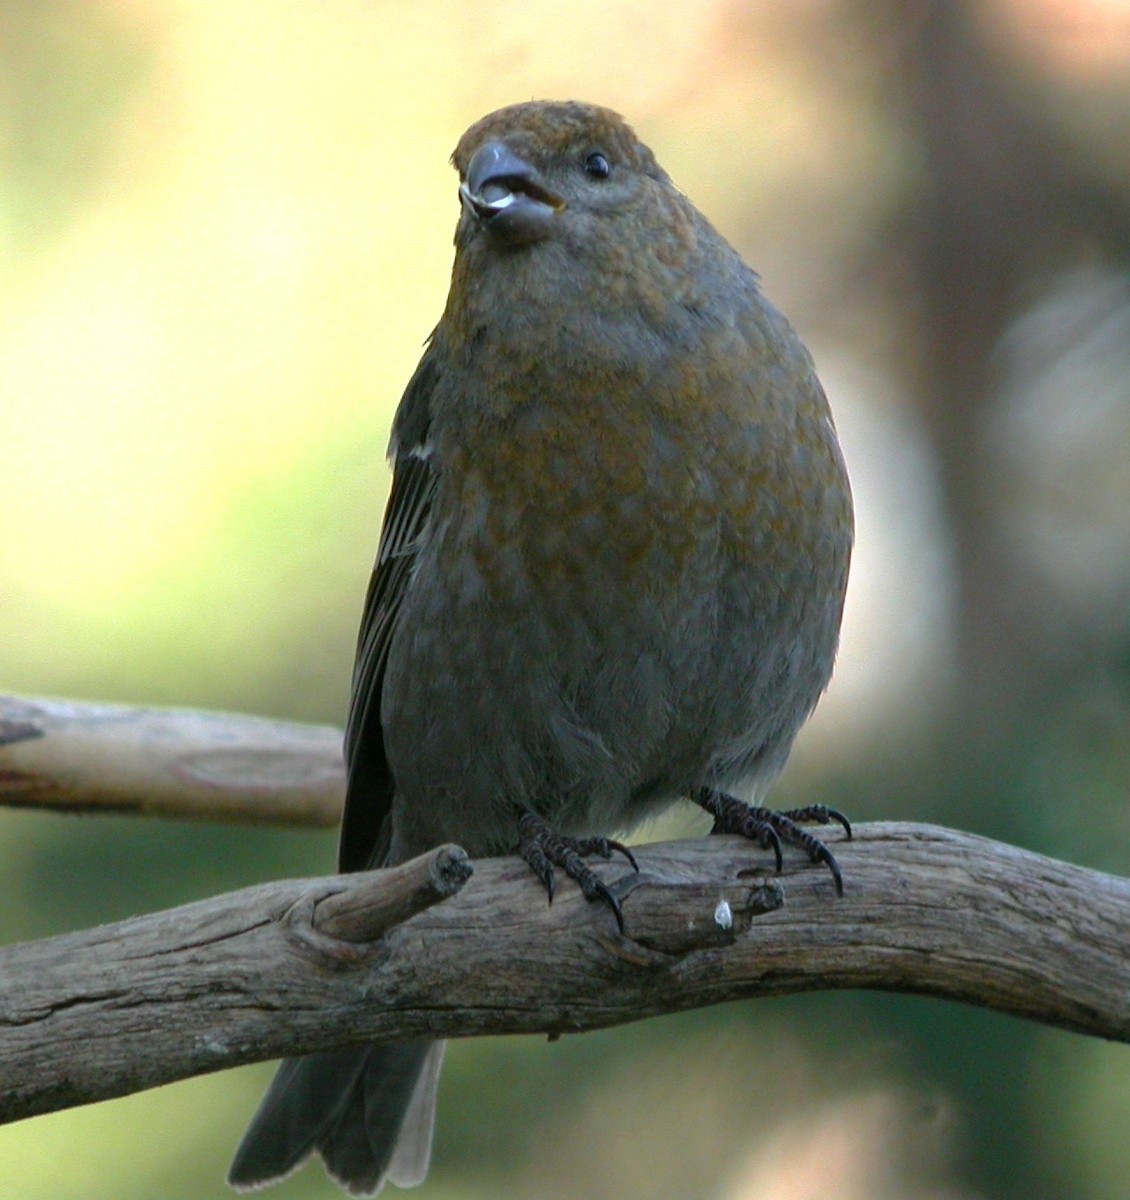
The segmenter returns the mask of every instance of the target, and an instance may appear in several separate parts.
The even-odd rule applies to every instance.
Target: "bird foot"
[[[842,875],[837,861],[823,841],[800,827],[804,824],[823,824],[836,823],[842,826],[848,838],[852,836],[850,823],[842,813],[821,804],[781,812],[748,804],[736,798],[710,788],[701,788],[693,797],[694,801],[714,817],[713,834],[734,833],[757,842],[763,849],[772,849],[775,855],[777,872],[782,869],[782,842],[796,846],[806,853],[814,863],[823,862],[831,871],[837,893],[843,895]]]
[[[531,812],[523,811],[519,819],[519,854],[543,883],[551,903],[555,893],[555,867],[561,868],[567,876],[575,881],[588,901],[600,900],[610,908],[622,934],[625,928],[619,900],[583,860],[587,856],[595,856],[608,860],[615,852],[624,855],[634,869],[638,871],[638,865],[630,850],[619,842],[602,837],[576,838],[559,834],[542,818]]]

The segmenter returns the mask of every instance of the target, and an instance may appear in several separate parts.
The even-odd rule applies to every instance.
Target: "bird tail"
[[[417,1185],[426,1177],[430,1156],[438,1080],[445,1042],[414,1041],[400,1044],[356,1047],[283,1061],[238,1148],[227,1181],[238,1191],[256,1190],[291,1175],[313,1151],[321,1155],[328,1173],[353,1196],[375,1196],[388,1180],[401,1187]]]

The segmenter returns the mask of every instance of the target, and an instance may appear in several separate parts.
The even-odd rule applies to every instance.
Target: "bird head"
[[[574,364],[642,363],[663,357],[666,346],[690,335],[689,326],[703,319],[732,324],[730,309],[747,305],[756,286],[752,273],[659,166],[653,154],[618,115],[605,108],[578,102],[535,101],[506,107],[483,117],[463,135],[454,153],[461,204],[451,288],[438,336],[448,345],[482,355],[483,339],[496,341],[500,364],[515,344],[531,347],[530,362],[545,354],[564,356]]]
[[[567,235],[594,218],[629,208],[647,180],[669,186],[669,181],[651,153],[617,114],[596,106],[574,102],[533,102],[501,108],[473,125],[461,139],[452,159],[460,177],[459,194],[463,209],[456,244],[481,235],[491,247],[512,248]]]

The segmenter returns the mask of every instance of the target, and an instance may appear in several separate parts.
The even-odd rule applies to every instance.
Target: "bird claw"
[[[777,874],[783,869],[783,853],[781,837],[772,824],[765,822],[758,839],[763,848],[773,850],[775,857]]]
[[[576,853],[582,856],[595,855],[607,860],[612,858],[613,853],[619,853],[625,857],[635,871],[639,870],[638,863],[629,848],[620,842],[602,837],[584,839],[562,839],[573,843],[572,848]]]
[[[583,861],[584,857],[593,855],[609,860],[615,852],[625,856],[634,870],[638,871],[638,865],[632,852],[620,842],[605,838],[574,838],[559,834],[545,821],[534,813],[526,811],[519,817],[519,854],[545,886],[550,903],[555,895],[555,865],[577,883],[587,900],[601,900],[612,912],[621,933],[626,931],[619,899]]]
[[[845,815],[838,810],[829,807],[823,804],[816,804],[797,809],[785,811],[777,815],[787,818],[797,824],[824,824],[837,823],[843,828],[848,839],[852,839],[852,829],[849,821]]]
[[[851,825],[843,814],[822,804],[781,812],[751,805],[711,788],[701,788],[692,798],[715,818],[712,833],[734,833],[758,842],[765,849],[774,849],[778,874],[783,866],[782,843],[787,842],[803,850],[814,863],[821,862],[830,869],[837,894],[843,896],[842,872],[836,859],[824,842],[799,826],[806,823],[824,824],[837,823],[843,827],[848,839],[852,837]]]
[[[578,880],[579,885],[587,899],[591,901],[599,899],[609,907],[615,917],[620,933],[625,934],[625,926],[620,901],[607,885],[586,868],[587,875],[594,881],[595,885],[586,886],[586,879]]]

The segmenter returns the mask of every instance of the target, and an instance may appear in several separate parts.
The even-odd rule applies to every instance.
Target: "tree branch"
[[[762,851],[736,838],[711,838],[638,848],[639,875],[610,863],[597,866],[622,899],[627,935],[618,935],[612,914],[564,882],[552,907],[524,864],[511,858],[478,862],[472,881],[463,851],[449,846],[390,871],[264,885],[156,914],[0,951],[0,1120],[10,1120],[127,1093],[211,1070],[363,1040],[386,1041],[422,1036],[578,1032],[723,1001],[827,988],[863,988],[912,992],[974,1003],[1081,1032],[1130,1041],[1130,882],[983,839],[931,826],[887,823],[860,826],[854,841],[835,843],[847,890],[837,901],[827,870],[790,860],[780,878],[767,871]]]
[[[0,696],[0,803],[15,806],[230,822],[329,827],[339,821],[345,787],[339,729],[235,714]]]

